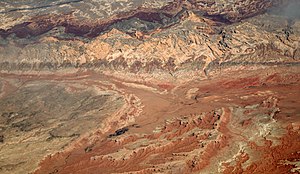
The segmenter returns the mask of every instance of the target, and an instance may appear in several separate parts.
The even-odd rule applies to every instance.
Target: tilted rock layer
[[[300,171],[300,119],[300,75],[300,3],[295,0],[177,0],[171,1],[109,0],[69,0],[47,1],[31,0],[29,1],[4,1],[0,3],[0,173],[295,173]]]
[[[234,63],[262,62],[262,57],[267,58],[263,63],[278,62],[296,62],[299,58],[299,21],[274,14],[271,12],[252,18],[247,17],[266,11],[268,7],[280,4],[276,1],[258,1],[224,2],[190,1],[163,3],[155,3],[154,8],[147,8],[139,3],[134,3],[125,10],[117,13],[112,9],[111,16],[107,14],[95,19],[87,15],[83,15],[83,19],[75,15],[73,5],[84,2],[71,2],[67,5],[63,2],[56,4],[49,3],[46,8],[57,8],[57,13],[34,16],[15,24],[4,21],[10,16],[17,17],[17,13],[35,15],[32,13],[41,10],[45,13],[45,9],[37,5],[22,8],[12,3],[10,8],[4,8],[1,12],[3,16],[0,33],[2,37],[1,46],[1,63],[4,69],[31,69],[56,68],[60,66],[79,66],[88,67],[97,65],[107,67],[107,64],[118,70],[126,69],[132,71],[138,71],[143,68],[147,71],[161,68],[173,70],[195,61],[199,65],[195,68],[204,69],[211,62],[227,64]],[[61,14],[61,9],[68,8],[72,12]],[[116,8],[117,4],[111,3],[111,9]],[[7,28],[8,23],[14,26]],[[244,18],[242,22],[234,23]],[[8,2],[2,2],[8,6]]]

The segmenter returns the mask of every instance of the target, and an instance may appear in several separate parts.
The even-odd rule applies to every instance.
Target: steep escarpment
[[[3,0],[0,5],[0,173],[181,173],[299,173],[300,92],[300,24],[298,8],[300,4],[297,0],[170,0],[166,1],[148,0],[70,0],[42,1],[38,0],[12,1]]]
[[[30,39],[17,39],[7,38],[3,40],[1,48],[1,66],[3,70],[18,70],[61,69],[66,67],[73,68],[96,68],[120,70],[124,70],[135,73],[140,71],[149,72],[156,70],[165,70],[173,73],[177,70],[187,70],[186,66],[200,71],[219,66],[233,66],[241,64],[257,65],[280,64],[296,64],[299,60],[299,21],[295,21],[290,27],[287,19],[266,14],[255,18],[248,19],[241,23],[229,25],[219,24],[211,20],[198,16],[191,12],[187,12],[185,20],[168,29],[158,29],[152,33],[146,34],[136,31],[134,35],[130,35],[120,30],[114,28],[109,31],[90,40],[68,36],[67,38],[63,38],[58,30]]]
[[[276,1],[269,2],[265,1],[221,2],[183,1],[185,2],[173,2],[159,8],[149,8],[141,7],[132,11],[120,12],[106,18],[97,20],[79,19],[73,13],[46,15],[36,17],[7,29],[1,29],[1,66],[3,70],[28,70],[72,68],[96,68],[122,70],[136,73],[142,71],[148,72],[164,70],[173,74],[175,70],[185,70],[191,67],[191,69],[209,72],[209,68],[215,67],[215,65],[222,66],[245,64],[253,65],[258,64],[297,64],[299,57],[299,21],[270,13],[247,19],[250,15],[259,14],[269,7],[277,5]],[[228,21],[219,20],[218,14]],[[241,23],[234,22],[244,19]]]

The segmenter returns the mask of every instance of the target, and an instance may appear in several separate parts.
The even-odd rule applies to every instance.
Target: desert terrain
[[[102,1],[92,0],[65,0],[47,1],[33,0],[11,1],[5,0],[0,2],[0,173],[68,174],[153,173],[187,174],[191,173],[216,174],[267,174],[300,173],[300,14],[298,10],[300,3],[296,0],[235,0],[182,0],[167,1],[125,0]]]

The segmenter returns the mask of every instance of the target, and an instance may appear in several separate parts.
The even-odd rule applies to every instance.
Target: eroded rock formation
[[[0,3],[0,173],[201,173],[299,173],[300,90],[300,15],[297,11],[300,4],[297,0],[222,0],[126,1],[65,0],[53,1],[4,1]]]

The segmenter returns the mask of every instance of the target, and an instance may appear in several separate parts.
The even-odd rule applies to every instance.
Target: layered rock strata
[[[174,0],[162,1],[110,0],[98,1],[94,0],[20,1],[0,1],[0,173],[273,173],[299,173],[300,105],[300,66],[300,16],[298,12],[299,2],[295,0]]]

